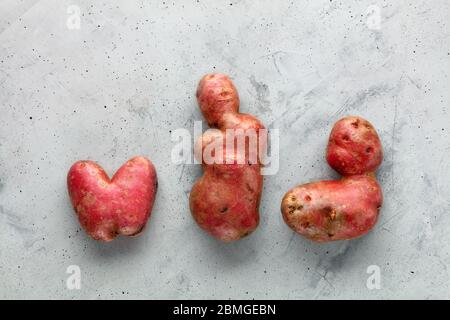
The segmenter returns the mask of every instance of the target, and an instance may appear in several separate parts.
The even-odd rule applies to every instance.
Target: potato
[[[96,163],[88,160],[76,162],[70,169],[67,178],[68,190],[71,201],[83,229],[95,240],[112,241],[118,234],[129,236],[140,234],[146,224],[152,210],[157,188],[157,179],[155,167],[146,157],[134,157],[123,165],[110,180],[104,170]]]
[[[218,123],[222,120],[224,113],[238,114],[239,106],[240,103],[238,93],[233,83],[226,75],[220,74],[207,74],[200,81],[197,90],[196,95],[198,103],[203,115],[208,123],[209,126],[214,127],[224,126]]]
[[[205,132],[200,139],[200,147],[202,164],[204,174],[194,185],[190,194],[190,208],[193,217],[200,227],[216,238],[226,242],[240,239],[255,230],[259,222],[259,205],[263,181],[260,158],[256,155],[257,151],[250,147],[249,141],[245,139],[245,150],[239,150],[234,148],[230,149],[226,141],[226,130],[232,130],[236,135],[235,144],[240,134],[236,129],[254,129],[259,136],[259,130],[264,129],[263,124],[253,116],[239,113],[239,99],[237,91],[229,78],[222,74],[209,74],[202,78],[198,86],[197,97],[200,108],[209,125],[218,130]],[[208,163],[205,159],[205,149],[217,142],[223,146],[223,163]],[[265,143],[258,143],[257,148],[265,148]],[[256,156],[256,161],[250,162],[251,156]]]
[[[368,232],[377,223],[378,212],[382,202],[382,194],[381,189],[375,178],[370,175],[355,175],[336,181],[322,181],[299,186],[291,190],[284,196],[281,208],[285,222],[295,231],[312,240],[322,242],[355,238]]]
[[[327,149],[327,161],[331,167],[345,177],[335,181],[321,181],[298,186],[287,192],[282,200],[281,209],[284,220],[293,230],[309,239],[319,242],[350,239],[361,236],[371,230],[376,223],[383,200],[382,190],[375,177],[375,171],[381,163],[383,154],[380,140],[373,126],[367,121],[359,117],[352,116],[341,119],[336,123],[331,132]]]
[[[375,171],[382,161],[383,155],[380,139],[374,127],[366,120],[359,117],[349,116],[338,121],[334,126],[330,135],[327,150],[327,160],[330,166],[339,173],[344,176],[367,173]]]

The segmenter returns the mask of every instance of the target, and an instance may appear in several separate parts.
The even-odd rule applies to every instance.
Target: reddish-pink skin
[[[219,125],[225,113],[238,113],[240,103],[238,93],[232,81],[224,74],[207,74],[200,81],[197,90],[196,95],[199,106],[209,126],[214,127],[224,126],[223,125]]]
[[[312,240],[322,242],[355,238],[367,233],[377,222],[378,214],[383,198],[381,189],[375,178],[370,175],[356,175],[333,181],[323,181],[307,184],[294,188],[285,195],[282,202],[283,219],[295,231]]]
[[[134,236],[140,233],[144,228],[152,210],[157,188],[157,177],[155,168],[151,162],[144,157],[134,157],[125,163],[114,175],[110,180],[104,170],[96,163],[88,160],[75,162],[69,171],[67,179],[69,196],[79,219],[81,225],[94,240],[111,241],[118,235]]]
[[[202,156],[202,166],[204,170],[204,174],[193,186],[190,196],[190,207],[192,215],[199,226],[216,238],[226,242],[238,240],[254,231],[259,224],[259,205],[263,181],[261,174],[261,167],[259,156],[256,163],[250,164],[238,164],[235,160],[244,158],[249,160],[249,151],[247,147],[243,155],[235,152],[228,153],[229,158],[233,159],[235,163],[231,164],[206,164]],[[257,132],[265,126],[253,116],[239,113],[239,99],[237,91],[230,79],[222,74],[209,74],[202,78],[198,86],[197,97],[200,108],[210,126],[219,130],[214,134],[206,132],[200,139],[202,150],[216,139],[224,137],[226,129],[246,129],[253,128]],[[224,144],[224,156],[226,153],[225,142]],[[259,149],[266,146],[258,145]]]
[[[344,176],[363,174],[369,172],[374,172],[378,167],[382,161],[383,155],[381,143],[375,128],[366,120],[359,117],[349,116],[338,121],[334,126],[331,132],[327,149],[327,160],[330,166],[339,173]]]
[[[281,209],[285,222],[296,232],[314,241],[323,242],[352,239],[363,235],[370,231],[376,223],[383,200],[382,191],[375,177],[375,171],[381,163],[383,154],[380,140],[373,126],[367,121],[359,117],[351,116],[338,120],[331,132],[327,149],[327,161],[331,167],[345,177],[335,181],[321,181],[297,186],[286,193],[282,201]]]

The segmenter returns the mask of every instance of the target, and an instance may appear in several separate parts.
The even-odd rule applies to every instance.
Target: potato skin
[[[238,93],[232,81],[225,74],[206,74],[200,81],[197,90],[196,95],[199,106],[210,127],[217,127],[227,125],[218,122],[222,122],[223,115],[227,113],[235,114],[239,112],[239,105],[240,103]]]
[[[370,231],[376,223],[383,200],[382,190],[375,177],[375,171],[381,163],[383,155],[380,139],[373,126],[365,119],[353,116],[349,116],[338,121],[334,126],[330,135],[326,158],[331,167],[344,176],[342,179],[333,181],[321,181],[297,186],[286,193],[282,201],[281,208],[283,219],[293,230],[311,240],[321,242],[352,239],[363,235]]]
[[[206,147],[218,139],[223,145],[224,158],[233,159],[233,164],[223,163],[206,164],[202,155],[202,163],[204,174],[194,185],[190,194],[190,209],[193,217],[199,226],[217,239],[227,242],[240,239],[254,231],[259,224],[259,205],[263,182],[261,174],[261,165],[258,157],[256,163],[248,164],[250,151],[247,144],[244,154],[235,151],[227,153],[225,134],[225,129],[253,129],[257,132],[264,127],[260,121],[253,116],[239,113],[239,99],[237,91],[229,78],[222,74],[210,74],[202,77],[197,90],[197,97],[200,109],[210,126],[219,129],[214,132],[205,132],[200,139],[202,154]],[[244,159],[241,165],[236,161]],[[266,147],[259,144],[258,148]]]
[[[223,164],[210,167],[204,167],[205,173],[193,186],[190,196],[190,209],[195,220],[200,227],[218,239],[226,242],[241,239],[255,230],[259,223],[259,206],[260,196],[262,189],[262,179],[259,166],[255,165],[251,166],[234,164],[234,165]]]
[[[69,171],[67,178],[68,192],[81,225],[86,232],[95,240],[110,241],[120,234],[130,236],[139,234],[144,228],[152,210],[157,188],[157,180],[156,171],[151,161],[143,157],[134,157],[125,163],[114,175],[110,180],[104,170],[95,162],[87,160],[79,161],[73,164]]]
[[[293,230],[314,241],[323,242],[348,239],[358,237],[368,232],[376,223],[383,198],[380,186],[374,177],[370,175],[357,175],[348,177],[335,181],[323,181],[301,185],[287,192],[282,201],[282,210],[284,220]]]
[[[329,139],[326,158],[330,166],[339,173],[344,176],[363,174],[367,172],[374,172],[382,161],[383,155],[381,143],[375,128],[366,120],[362,118],[354,116],[349,116],[338,121],[334,126],[331,132]]]

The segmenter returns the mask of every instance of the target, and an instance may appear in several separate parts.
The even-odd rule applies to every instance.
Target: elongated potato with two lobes
[[[125,163],[114,175],[110,180],[104,170],[95,162],[87,160],[75,162],[69,171],[67,178],[68,190],[71,201],[83,228],[94,240],[111,241],[119,234],[129,236],[139,234],[144,228],[152,210],[157,188],[157,179],[155,167],[146,157],[134,157]]]
[[[363,235],[372,229],[376,223],[383,200],[382,190],[375,177],[375,171],[381,163],[383,155],[380,139],[374,127],[366,120],[359,117],[349,116],[338,121],[331,132],[327,149],[327,161],[331,167],[345,177],[335,181],[321,181],[298,186],[287,192],[282,200],[281,209],[285,222],[296,232],[314,241],[323,242],[351,239]]]
[[[258,151],[249,147],[247,143],[244,150],[230,149],[226,142],[226,135],[227,129],[235,133],[235,140],[242,133],[235,129],[253,130],[259,138],[259,131],[265,127],[258,119],[250,115],[239,113],[239,96],[231,80],[223,74],[208,74],[201,79],[196,94],[199,106],[210,127],[218,129],[213,132],[206,131],[200,139],[200,146],[202,165],[205,174],[195,183],[190,194],[190,207],[192,215],[199,226],[216,238],[226,242],[240,239],[255,230],[259,222],[259,205],[263,181],[261,174],[261,164],[258,155],[255,162],[247,161]],[[217,143],[223,145],[223,163],[209,163],[205,159],[205,150]],[[258,148],[264,148],[265,144],[258,141]],[[234,146],[236,141],[232,141]]]

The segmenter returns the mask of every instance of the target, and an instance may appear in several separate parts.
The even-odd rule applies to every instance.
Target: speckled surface
[[[110,1],[0,0],[0,219],[0,298],[309,298],[450,298],[449,264],[450,260],[450,121],[450,23],[450,4],[447,0],[423,1],[219,1]],[[192,129],[193,121],[202,119],[194,98],[195,87],[202,74],[218,70],[232,76],[240,92],[243,112],[256,114],[268,127],[280,129],[280,169],[277,175],[265,177],[260,226],[249,238],[230,244],[222,244],[200,231],[189,214],[188,197],[191,185],[202,174],[199,165],[175,165],[170,162],[171,131],[180,128]],[[378,175],[384,190],[385,202],[378,225],[369,235],[353,241],[318,245],[296,235],[283,223],[279,207],[284,192],[295,185],[312,180],[336,177],[324,160],[326,140],[333,123],[346,114],[362,115],[378,128],[385,150],[385,159]],[[70,165],[78,159],[96,160],[111,174],[130,157],[140,154],[150,157],[158,169],[159,187],[156,203],[146,232],[137,238],[122,238],[108,244],[93,242],[81,231],[68,199],[65,178]],[[81,290],[67,290],[67,269],[72,264],[81,268]],[[369,265],[380,266],[381,289],[369,290],[366,285]],[[77,5],[81,13],[79,30],[67,27],[68,5]],[[378,5],[381,17],[379,28],[374,27],[369,5]]]

